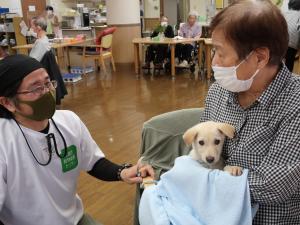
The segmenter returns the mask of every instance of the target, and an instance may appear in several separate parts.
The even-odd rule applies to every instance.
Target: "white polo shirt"
[[[70,111],[61,110],[57,110],[53,118],[60,131],[63,135],[66,141],[68,148],[73,153],[63,160],[58,157],[52,148],[52,159],[49,165],[43,167],[37,163],[32,155],[20,130],[14,120],[0,119],[0,209],[0,220],[6,225],[32,225],[36,224],[43,225],[76,225],[79,221],[83,214],[83,207],[81,199],[76,193],[77,180],[81,170],[88,171],[92,169],[95,162],[105,156],[93,139],[86,127],[76,114]],[[41,163],[45,163],[49,156],[46,137],[47,135],[21,126],[22,129],[35,156]],[[55,137],[59,152],[64,148],[62,139],[50,119],[49,133],[53,133]]]
[[[48,37],[46,35],[42,37],[37,39],[34,44],[29,54],[30,57],[34,58],[39,61],[41,61],[46,52],[47,52],[51,49],[51,45],[50,45]]]

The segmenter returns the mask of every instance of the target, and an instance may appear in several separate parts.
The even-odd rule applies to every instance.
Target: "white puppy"
[[[204,167],[212,169],[218,169],[226,171],[233,175],[237,176],[242,174],[242,168],[237,166],[225,166],[223,158],[221,156],[225,137],[232,138],[234,137],[235,129],[232,125],[224,123],[219,123],[211,121],[207,121],[199,124],[189,129],[184,133],[183,138],[187,145],[192,145],[192,149],[189,155],[194,159],[200,162]]]

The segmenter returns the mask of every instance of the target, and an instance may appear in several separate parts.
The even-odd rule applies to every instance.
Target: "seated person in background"
[[[144,68],[149,68],[152,60],[155,66],[156,67],[162,67],[163,62],[164,60],[167,56],[168,50],[168,46],[166,45],[149,45],[146,52],[145,63]],[[159,35],[159,33],[163,33],[165,38],[172,38],[174,37],[174,33],[173,29],[171,25],[168,25],[168,19],[166,16],[162,16],[160,22],[160,24],[156,27],[151,35],[151,38],[155,37]]]
[[[201,26],[196,22],[197,18],[197,12],[190,12],[188,18],[188,22],[183,24],[180,28],[179,33],[178,35],[185,38],[200,38],[201,34]],[[177,44],[176,46],[175,53],[175,57],[179,59],[178,60],[177,63],[182,62],[178,65],[182,67],[187,67],[188,65],[188,61],[190,61],[192,51],[195,45],[194,43],[189,43],[185,44]]]
[[[41,60],[46,52],[50,50],[51,48],[48,38],[46,35],[47,23],[46,19],[43,17],[34,17],[31,22],[31,27],[34,32],[37,33],[37,39],[34,44],[32,49],[30,52],[29,56],[36,59],[36,60],[41,61]]]
[[[298,0],[290,0],[288,4],[288,8],[289,10],[283,13],[288,25],[289,40],[288,49],[285,58],[285,63],[290,72],[293,72],[294,63],[296,54],[299,48],[299,39],[300,35],[299,34],[298,25],[300,18],[300,1]]]

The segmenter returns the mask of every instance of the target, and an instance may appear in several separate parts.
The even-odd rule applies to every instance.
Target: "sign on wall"
[[[223,9],[224,7],[224,1],[222,0],[216,0],[216,9]]]

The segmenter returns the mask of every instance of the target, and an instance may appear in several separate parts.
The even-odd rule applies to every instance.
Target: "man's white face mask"
[[[254,78],[260,70],[258,68],[253,75],[247,80],[239,80],[237,76],[237,70],[240,65],[244,62],[245,62],[245,58],[243,61],[236,66],[228,67],[212,66],[212,68],[214,72],[214,76],[218,84],[227,90],[233,92],[243,92],[249,90],[253,82]],[[252,53],[252,52],[246,57],[247,59]]]
[[[165,22],[161,22],[161,26],[165,26],[164,27],[168,26],[168,22],[164,21]]]

